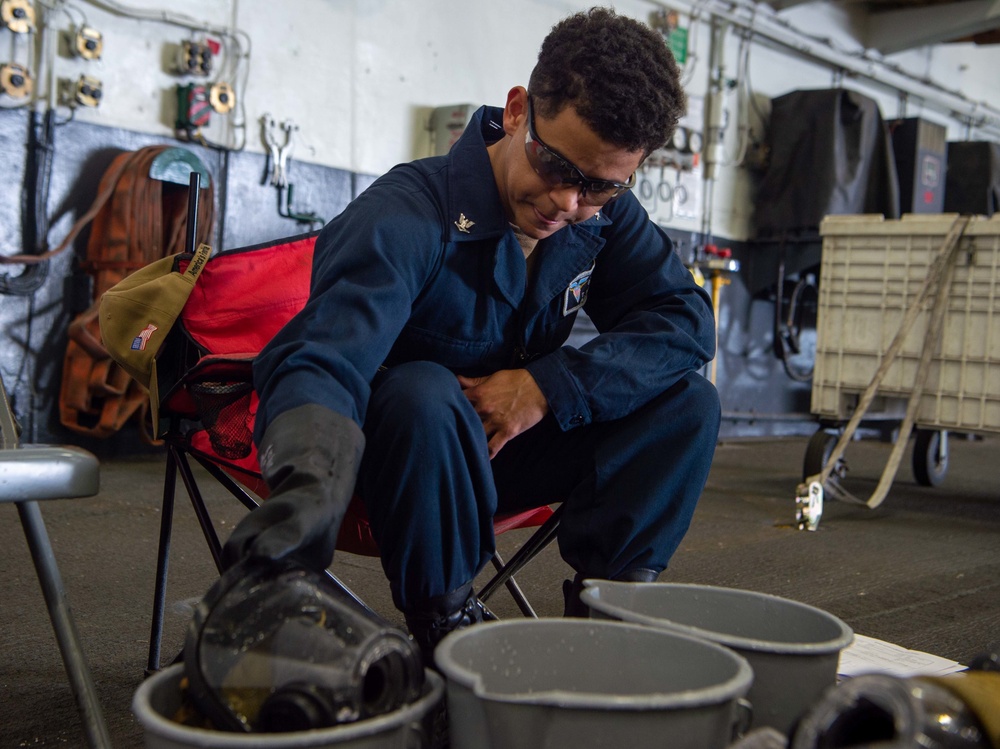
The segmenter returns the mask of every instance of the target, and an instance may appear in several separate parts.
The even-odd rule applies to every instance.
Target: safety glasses
[[[535,130],[534,114],[531,95],[528,99],[528,130],[525,141],[525,149],[528,160],[534,171],[550,186],[565,185],[577,187],[580,192],[580,202],[593,206],[602,206],[633,187],[636,182],[636,174],[632,174],[627,182],[623,183],[612,181],[591,179],[585,176],[581,170],[543,142],[538,136]]]

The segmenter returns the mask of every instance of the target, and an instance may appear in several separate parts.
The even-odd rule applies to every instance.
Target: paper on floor
[[[966,670],[965,666],[957,662],[924,652],[909,649],[884,641],[862,635],[856,634],[853,644],[841,652],[838,670],[838,677],[845,678],[865,673],[884,673],[903,678],[920,675],[941,675]]]

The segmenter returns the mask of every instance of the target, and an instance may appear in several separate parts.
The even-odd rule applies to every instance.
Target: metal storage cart
[[[816,354],[810,409],[820,419],[820,427],[807,446],[798,501],[799,526],[814,528],[822,511],[822,488],[841,498],[853,499],[836,484],[844,448],[861,420],[903,423],[898,439],[905,443],[913,426],[917,431],[913,462],[916,479],[926,485],[939,485],[947,469],[947,431],[974,433],[1000,432],[1000,215],[990,218],[939,214],[906,216],[899,220],[885,220],[879,215],[829,216],[821,224],[823,243],[819,290]],[[902,446],[897,445],[876,494],[864,504],[878,506],[894,476]]]

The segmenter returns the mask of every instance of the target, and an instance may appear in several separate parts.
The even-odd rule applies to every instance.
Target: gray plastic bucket
[[[450,633],[437,648],[434,659],[447,678],[451,749],[588,749],[606,747],[637,749],[723,749],[746,724],[746,712],[739,702],[749,687],[753,676],[746,661],[731,651],[702,640],[630,624],[579,619],[529,619],[485,623]]]
[[[263,734],[245,734],[189,727],[172,720],[182,702],[180,683],[183,673],[183,664],[175,664],[155,674],[140,684],[133,698],[132,710],[144,728],[145,749],[420,749],[429,745],[421,721],[443,696],[445,682],[438,674],[427,670],[424,691],[418,700],[397,710],[374,718],[330,728],[296,732]]]
[[[835,682],[840,651],[853,642],[853,632],[843,621],[823,610],[784,598],[749,591],[709,586],[655,583],[627,583],[594,580],[586,581],[581,597],[595,616],[637,623],[706,639],[730,648],[745,657],[754,670],[754,681],[748,696],[752,706],[754,727],[770,726],[788,735],[801,715]]]

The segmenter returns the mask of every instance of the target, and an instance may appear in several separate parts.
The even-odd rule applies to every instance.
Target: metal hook
[[[288,184],[288,164],[293,143],[292,134],[299,128],[290,120],[282,122],[280,126],[284,133],[284,141],[280,144],[275,131],[278,126],[276,121],[268,112],[260,117],[264,142],[267,147],[271,165],[271,177],[270,181],[272,185],[281,188]]]

